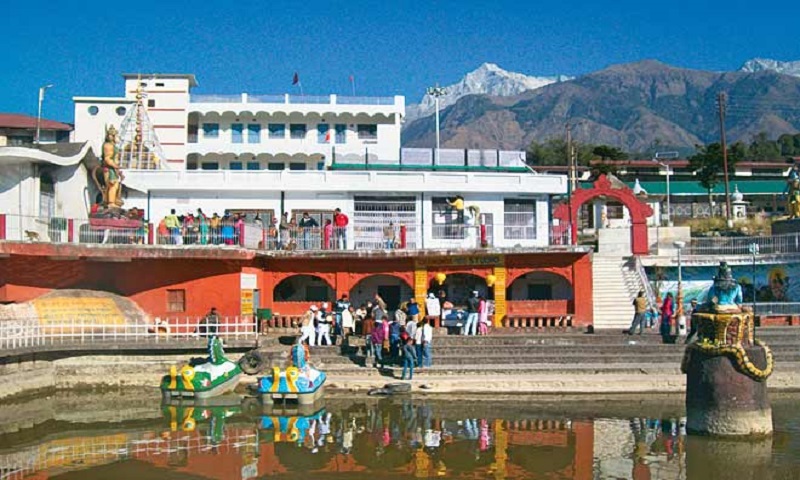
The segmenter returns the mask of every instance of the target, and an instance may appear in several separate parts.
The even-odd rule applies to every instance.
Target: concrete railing
[[[43,322],[36,318],[5,320],[0,323],[0,349],[7,350],[30,348],[57,345],[76,345],[109,343],[118,344],[128,342],[178,342],[201,339],[213,335],[226,339],[256,339],[258,335],[257,324],[252,317],[221,317],[218,324],[204,322],[202,318],[185,318],[181,319],[173,318],[158,319],[153,323],[117,323],[117,318],[102,322],[95,317],[66,319],[53,322]]]

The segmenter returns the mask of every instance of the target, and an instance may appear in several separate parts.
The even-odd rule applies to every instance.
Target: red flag
[[[329,127],[328,130],[326,132],[325,139],[325,143],[330,143],[331,139],[331,130]]]
[[[350,74],[349,79],[351,83],[354,82],[354,77],[355,76],[351,75]]]
[[[295,72],[293,78],[292,85],[297,85],[299,82],[299,76],[297,72]]]

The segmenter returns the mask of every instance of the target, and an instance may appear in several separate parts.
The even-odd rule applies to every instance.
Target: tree
[[[749,148],[749,157],[754,161],[765,161],[780,159],[781,153],[780,148],[777,142],[771,140],[766,132],[759,132],[754,138]]]
[[[532,166],[552,166],[554,165],[567,166],[567,148],[566,141],[562,138],[556,137],[545,141],[544,143],[531,142],[526,151],[526,159],[528,164]],[[578,165],[589,165],[593,157],[592,151],[594,147],[591,145],[585,145],[577,142],[572,142],[573,148],[576,155]]]
[[[696,145],[697,153],[688,159],[690,168],[695,174],[701,186],[707,190],[709,198],[709,206],[713,216],[713,189],[722,181],[723,169],[723,151],[720,143],[712,143],[706,146]],[[733,152],[731,147],[728,148],[728,171],[729,175],[733,173],[735,164],[744,158],[740,148]]]
[[[783,156],[794,156],[797,151],[795,148],[795,136],[788,134],[782,134],[778,139],[778,143],[780,150],[780,154]]]
[[[625,152],[618,148],[607,145],[599,145],[593,148],[592,153],[597,157],[598,157],[602,160],[625,160],[629,157]]]

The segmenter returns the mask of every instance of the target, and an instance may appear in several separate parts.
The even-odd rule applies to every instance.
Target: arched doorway
[[[447,299],[457,307],[463,307],[467,305],[467,300],[473,291],[477,291],[479,295],[487,299],[493,299],[493,290],[487,286],[485,278],[474,274],[466,273],[448,273],[444,283],[440,284],[434,279],[430,280],[428,293],[432,293],[438,297],[441,290],[446,293]]]
[[[410,285],[401,278],[391,275],[378,275],[366,276],[356,283],[351,289],[349,294],[352,305],[358,306],[372,299],[377,292],[387,304],[387,308],[391,313],[398,308],[401,303],[406,302],[414,296],[413,289]]]
[[[284,279],[275,286],[273,290],[273,300],[276,302],[312,302],[335,301],[334,290],[322,277],[310,275],[293,275]]]
[[[507,300],[513,301],[548,300],[573,300],[573,288],[570,282],[562,276],[551,272],[537,271],[533,271],[520,276],[513,281],[507,288]]]
[[[553,212],[553,218],[559,220],[559,226],[555,228],[553,233],[560,233],[572,226],[570,233],[572,244],[577,244],[578,211],[584,203],[599,197],[603,197],[617,201],[623,205],[629,211],[631,226],[631,251],[634,255],[647,254],[649,250],[647,234],[647,218],[653,215],[653,211],[651,207],[636,197],[632,190],[623,184],[613,185],[610,179],[605,175],[600,175],[590,189],[578,189],[572,195],[571,202],[559,204]]]

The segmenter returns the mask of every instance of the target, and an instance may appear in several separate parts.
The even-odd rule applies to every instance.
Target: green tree
[[[780,150],[780,154],[783,156],[794,156],[797,151],[795,147],[795,136],[788,134],[782,134],[778,139],[778,143]]]
[[[557,138],[548,139],[542,143],[532,142],[526,150],[526,159],[528,164],[532,166],[567,166],[567,148],[566,141],[562,138]],[[578,165],[588,165],[592,159],[592,152],[593,146],[580,144],[573,141],[573,147],[577,160]]]
[[[618,148],[612,146],[606,145],[599,145],[593,148],[592,152],[595,157],[598,157],[602,160],[625,160],[629,157],[625,152]]]
[[[709,207],[713,213],[713,190],[723,179],[723,151],[720,143],[712,143],[706,146],[696,145],[697,153],[689,158],[689,167],[695,174],[701,186],[707,190],[709,199]],[[728,150],[728,172],[730,176],[733,173],[735,164],[744,158],[739,147],[735,152],[729,145]]]
[[[770,139],[766,132],[756,134],[749,148],[749,157],[754,161],[764,161],[775,160],[781,157],[781,152],[778,143]]]

